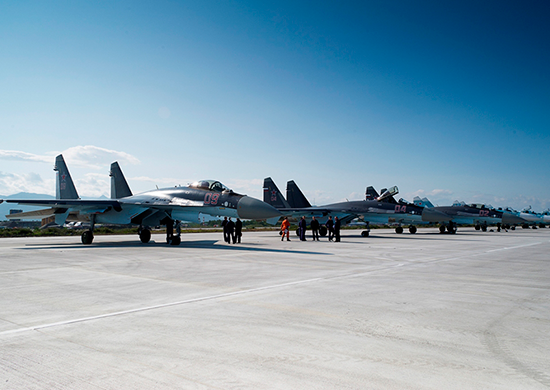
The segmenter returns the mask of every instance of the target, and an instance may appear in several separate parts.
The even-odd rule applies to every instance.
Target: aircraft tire
[[[417,231],[417,230],[416,226],[411,225],[410,227],[409,225],[409,231],[411,234],[415,234]]]
[[[368,231],[362,231],[361,234],[362,237],[369,237],[370,232]]]
[[[144,229],[140,232],[139,236],[142,243],[147,243],[150,241],[151,237],[151,231],[148,229]]]
[[[93,232],[89,230],[86,231],[81,234],[81,240],[84,245],[88,245],[92,243],[93,241]]]
[[[181,237],[179,236],[173,236],[171,240],[170,245],[174,245],[175,246],[180,245],[181,241]]]
[[[475,226],[475,230],[479,231],[481,228],[481,226],[476,224]]]
[[[443,225],[442,224],[439,228],[440,233],[445,233],[446,227]]]
[[[399,226],[395,228],[395,232],[398,234],[402,234],[403,232],[403,227]]]
[[[488,227],[485,226],[481,227],[481,230],[484,232],[488,231],[487,230],[487,228]]]

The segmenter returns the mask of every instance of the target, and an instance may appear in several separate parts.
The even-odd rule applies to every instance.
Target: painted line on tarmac
[[[251,293],[260,291],[301,284],[314,282],[323,280],[328,278],[315,278],[304,280],[291,282],[274,285],[255,288],[203,297],[157,305],[133,309],[93,316],[51,323],[16,329],[0,332],[0,336],[37,330],[83,322],[123,315],[141,312],[151,310],[192,303],[203,301],[216,299]]]
[[[510,250],[514,249],[527,247],[532,246],[539,245],[542,243],[540,242],[535,242],[535,243],[520,245],[517,246],[500,248],[487,251],[487,253],[501,251],[506,250]]]

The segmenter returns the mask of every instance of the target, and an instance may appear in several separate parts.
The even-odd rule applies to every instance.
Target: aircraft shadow
[[[218,240],[182,241],[180,245],[176,246],[169,245],[164,242],[156,242],[152,239],[147,245],[137,241],[104,242],[94,243],[88,245],[69,243],[63,244],[59,243],[53,244],[27,244],[20,249],[26,250],[63,249],[76,249],[87,250],[97,248],[149,248],[162,247],[172,250],[197,249],[201,248],[203,249],[227,251],[246,251],[257,252],[280,253],[305,254],[314,255],[332,255],[332,253],[323,252],[285,249],[258,247],[258,244],[251,243],[231,244],[225,244]]]

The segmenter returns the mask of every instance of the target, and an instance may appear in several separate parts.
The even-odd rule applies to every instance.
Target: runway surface
[[[221,233],[184,234],[180,246],[166,246],[163,235],[153,235],[153,243],[141,244],[137,236],[96,236],[93,245],[83,246],[79,237],[0,238],[0,389],[439,389],[550,389],[550,229],[480,232],[464,227],[455,235],[440,235],[436,229],[419,229],[419,233],[397,235],[391,230],[374,230],[369,238],[359,237],[360,231],[344,231],[342,242],[281,241],[276,232],[244,232],[243,244],[229,245],[221,241]]]

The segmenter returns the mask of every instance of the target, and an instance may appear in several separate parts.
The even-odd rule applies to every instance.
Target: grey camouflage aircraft
[[[91,244],[93,240],[93,232],[95,223],[124,224],[139,225],[139,236],[142,243],[150,242],[151,235],[150,226],[167,225],[167,243],[178,246],[181,241],[179,235],[173,235],[174,223],[181,221],[193,222],[199,220],[199,213],[215,216],[224,216],[245,219],[261,220],[280,217],[281,213],[269,204],[248,196],[235,193],[217,180],[201,180],[186,186],[158,189],[133,195],[117,162],[111,163],[111,199],[84,200],[80,199],[62,155],[56,157],[54,170],[56,171],[56,199],[40,200],[10,199],[5,202],[27,205],[51,207],[47,209],[7,215],[7,218],[29,219],[44,218],[54,216],[57,224],[61,225],[68,221],[88,221],[91,227],[82,234],[82,244]]]
[[[456,202],[451,206],[434,206],[426,198],[422,199],[415,197],[414,202],[416,205],[423,204],[427,207],[437,210],[450,216],[452,219],[447,222],[443,222],[439,229],[442,233],[446,231],[450,233],[455,233],[457,229],[457,224],[465,224],[474,225],[476,230],[487,231],[488,225],[496,225],[499,231],[503,227],[522,223],[523,219],[513,213],[495,209],[489,206],[482,204],[466,204],[463,202]]]
[[[417,230],[415,225],[425,223],[449,220],[448,216],[438,211],[409,204],[388,203],[383,201],[397,193],[397,187],[393,187],[374,199],[340,202],[317,207],[312,206],[293,180],[287,183],[287,198],[285,199],[271,178],[264,178],[264,202],[268,203],[279,210],[284,216],[295,217],[305,216],[307,220],[314,216],[322,223],[326,222],[328,216],[337,217],[344,223],[348,223],[357,218],[368,223],[397,224],[396,233],[403,233],[403,225],[409,225],[409,231],[414,234]],[[361,234],[365,237],[370,236],[368,228]],[[321,235],[327,232],[320,230]]]

